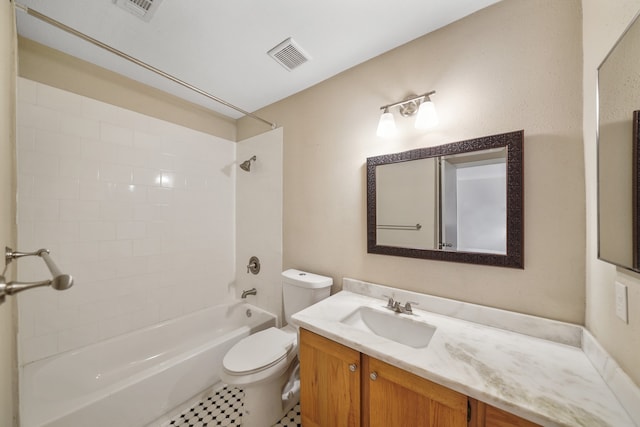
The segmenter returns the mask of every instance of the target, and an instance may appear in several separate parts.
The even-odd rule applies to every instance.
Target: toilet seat
[[[295,347],[297,339],[295,335],[273,327],[248,336],[244,338],[234,345],[225,355],[223,361],[223,367],[226,373],[233,375],[248,375],[265,370],[276,365],[288,357]]]

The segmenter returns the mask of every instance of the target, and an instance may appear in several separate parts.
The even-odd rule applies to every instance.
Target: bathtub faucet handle
[[[247,266],[247,274],[251,272],[252,274],[256,275],[259,273],[260,269],[260,261],[256,256],[252,256],[249,261],[249,263]]]

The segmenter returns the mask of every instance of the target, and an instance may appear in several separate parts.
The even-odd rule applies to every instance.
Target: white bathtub
[[[26,427],[46,426],[51,427],[128,427],[140,427],[150,422],[218,382],[223,358],[228,349],[240,339],[252,333],[275,325],[275,317],[260,309],[245,303],[234,303],[214,307],[82,348],[28,364],[21,369],[21,426]],[[251,309],[252,317],[247,317],[246,310]]]

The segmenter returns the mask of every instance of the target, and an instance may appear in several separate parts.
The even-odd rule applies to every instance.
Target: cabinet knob
[[[351,372],[355,372],[357,369],[357,365],[355,363],[351,363],[350,365],[349,363],[349,369]]]
[[[378,376],[376,372],[375,371],[370,373],[370,379],[374,381],[377,380]]]

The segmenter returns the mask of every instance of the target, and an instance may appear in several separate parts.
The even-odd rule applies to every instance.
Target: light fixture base
[[[421,100],[420,98],[416,99],[417,95],[412,94],[404,98],[407,102],[399,105],[399,112],[402,117],[409,117],[415,115],[418,111]]]

